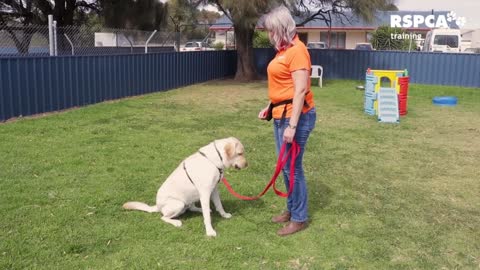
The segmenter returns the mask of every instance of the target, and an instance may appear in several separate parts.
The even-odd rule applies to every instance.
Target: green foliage
[[[224,48],[224,43],[222,42],[217,42],[213,44],[212,47],[216,50],[223,50]]]
[[[196,9],[188,0],[172,0],[167,3],[168,7],[169,23],[173,23],[173,24],[178,26],[183,25],[194,25],[196,22],[196,16],[198,11]]]
[[[104,27],[105,23],[105,22],[103,17],[98,15],[99,14],[94,14],[90,13],[85,19],[86,19],[86,22],[80,26],[81,28],[88,29],[92,32],[101,32]]]
[[[416,44],[414,40],[411,41],[407,39],[398,38],[398,34],[403,36],[407,34],[407,32],[399,28],[393,28],[389,26],[380,26],[377,30],[373,32],[371,42],[374,48],[378,50],[409,50],[409,48],[414,51]]]
[[[199,11],[198,10],[196,18],[199,23],[208,24],[214,24],[221,16],[221,14],[217,12],[203,9]]]
[[[203,10],[199,10],[195,4],[188,0],[172,0],[167,3],[169,16],[168,25],[169,31],[182,33],[177,38],[179,43],[185,42],[188,40],[204,40],[210,33],[208,24],[215,22],[220,17],[219,13]]]
[[[382,124],[363,113],[363,92],[354,89],[364,81],[327,81],[323,88],[311,87],[317,103],[317,122],[309,140],[303,162],[308,186],[311,222],[306,230],[284,239],[274,234],[282,225],[270,223],[270,217],[284,210],[285,201],[270,191],[258,201],[240,201],[228,193],[223,185],[219,186],[224,208],[234,216],[227,220],[212,211],[212,223],[218,234],[216,239],[206,238],[202,214],[189,212],[182,215],[183,227],[177,228],[160,220],[160,215],[121,209],[123,202],[134,200],[154,204],[157,189],[183,159],[214,139],[230,136],[238,137],[244,144],[249,167],[242,171],[228,170],[225,175],[236,191],[245,195],[257,195],[269,180],[275,167],[275,154],[271,123],[257,120],[258,111],[267,103],[267,83],[241,83],[219,80],[174,90],[93,105],[37,118],[31,118],[0,124],[0,269],[474,269],[478,269],[480,209],[478,172],[480,101],[480,89],[439,86],[410,85],[407,115],[396,125]],[[434,95],[455,95],[461,100],[455,108],[434,107],[430,101]],[[282,176],[276,186],[284,190]]]
[[[102,13],[106,26],[108,27],[143,30],[148,31],[158,29],[167,23],[167,6],[161,2],[156,0],[141,0],[143,1],[127,0],[118,1],[114,0],[102,0]]]
[[[268,34],[267,32],[263,31],[255,31],[254,36],[253,43],[253,47],[256,48],[271,48],[272,46],[269,39]]]

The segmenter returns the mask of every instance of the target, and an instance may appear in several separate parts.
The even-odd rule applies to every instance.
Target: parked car
[[[357,43],[355,47],[355,50],[364,50],[369,51],[374,50],[374,49],[371,43]]]
[[[198,41],[191,41],[184,44],[186,45],[180,48],[180,51],[184,52],[189,51],[199,51],[214,50],[214,49],[209,47],[206,43]]]
[[[462,52],[467,53],[476,54],[480,54],[480,48],[467,48]]]
[[[307,44],[307,48],[310,49],[328,49],[328,47],[326,43],[324,42],[308,42]]]

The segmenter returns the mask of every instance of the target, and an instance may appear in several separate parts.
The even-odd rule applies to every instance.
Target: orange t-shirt
[[[311,66],[310,55],[304,43],[299,40],[298,36],[296,36],[293,41],[294,45],[284,50],[278,51],[274,59],[269,64],[267,69],[268,77],[268,93],[270,101],[275,104],[288,99],[293,99],[294,93],[294,83],[292,75],[293,71],[304,69],[310,74]],[[309,75],[307,85],[307,93],[305,97],[308,106],[303,106],[302,112],[305,113],[314,107],[313,94],[310,90],[310,77]],[[285,105],[280,105],[272,109],[273,118],[280,119],[283,113]],[[287,105],[286,117],[289,118],[292,112],[292,104]]]

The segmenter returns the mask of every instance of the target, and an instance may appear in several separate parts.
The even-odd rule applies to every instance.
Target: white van
[[[461,33],[459,29],[433,29],[427,33],[423,47],[423,51],[432,52],[445,52],[456,53],[461,52],[461,43],[462,39],[461,37]]]

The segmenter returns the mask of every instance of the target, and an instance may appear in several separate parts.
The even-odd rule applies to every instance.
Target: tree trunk
[[[58,55],[71,55],[71,46],[65,37],[65,34],[69,35],[70,38],[72,38],[72,32],[71,28],[66,28],[66,26],[73,25],[74,15],[76,7],[76,0],[55,0],[54,14],[54,18],[57,22],[57,47]]]
[[[66,7],[64,17],[64,25],[73,25],[75,9],[76,9],[76,0],[67,0],[66,5]]]
[[[57,26],[64,26],[65,4],[65,0],[55,0],[55,5],[53,11],[53,18],[56,22],[57,20]]]
[[[237,70],[234,79],[238,81],[248,81],[257,80],[258,76],[254,62],[253,38],[254,32],[254,28],[244,28],[240,26],[234,24],[235,34],[235,39],[237,51]]]

